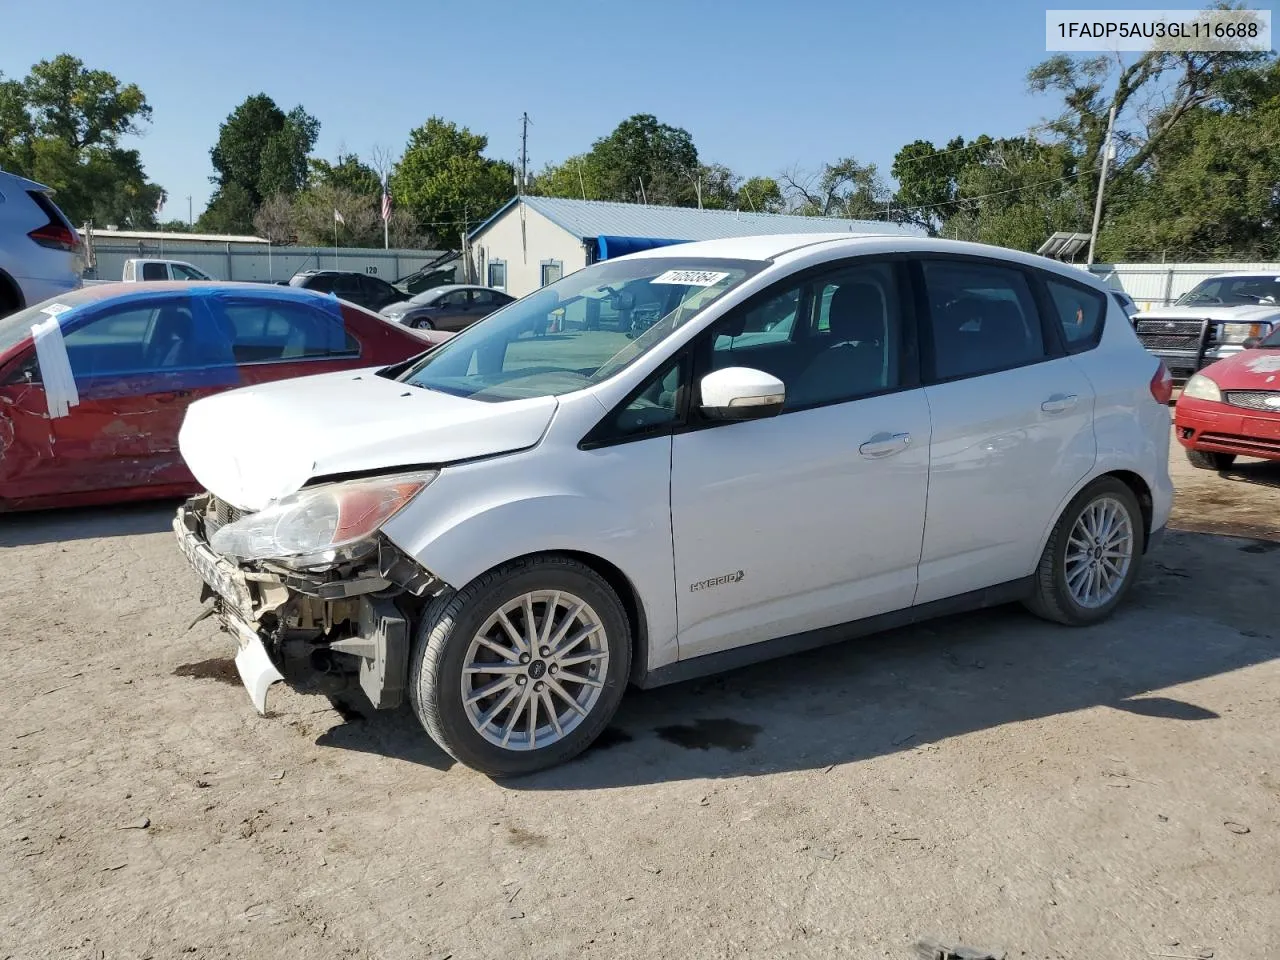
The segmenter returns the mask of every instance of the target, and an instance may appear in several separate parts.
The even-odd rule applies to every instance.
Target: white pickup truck
[[[130,259],[124,263],[122,282],[134,282],[178,280],[212,281],[213,277],[191,264],[183,261],[163,259]]]

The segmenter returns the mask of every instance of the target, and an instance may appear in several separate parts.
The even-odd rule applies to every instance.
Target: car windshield
[[[1280,326],[1276,326],[1274,330],[1266,337],[1259,342],[1258,346],[1265,348],[1280,348]]]
[[[1203,281],[1177,301],[1176,305],[1214,305],[1229,306],[1252,305],[1272,305],[1280,303],[1280,276],[1240,276],[1213,278]]]
[[[422,388],[490,402],[562,394],[576,391],[616,374],[712,303],[765,266],[764,262],[699,258],[643,257],[602,262],[571,274],[495,312],[453,338],[398,376],[398,380]]]
[[[32,326],[46,321],[49,317],[60,315],[68,310],[88,302],[103,299],[97,287],[90,286],[64,293],[4,317],[0,317],[0,353],[3,353],[30,335]]]

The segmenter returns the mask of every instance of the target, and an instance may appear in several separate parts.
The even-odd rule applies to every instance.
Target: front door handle
[[[1078,402],[1078,395],[1067,395],[1058,393],[1050,396],[1049,398],[1042,402],[1041,407],[1042,411],[1053,414],[1066,412],[1074,408]]]
[[[871,459],[880,459],[906,450],[911,442],[911,435],[907,433],[899,433],[891,434],[886,432],[877,434],[859,446],[859,451],[862,456]]]

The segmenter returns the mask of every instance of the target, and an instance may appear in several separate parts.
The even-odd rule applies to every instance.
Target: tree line
[[[1027,86],[1054,108],[1055,118],[1017,135],[913,141],[897,151],[888,174],[850,155],[822,165],[748,177],[701,156],[690,132],[643,113],[624,120],[585,151],[530,175],[525,192],[546,196],[891,221],[919,226],[930,234],[1033,250],[1056,231],[1089,231],[1111,107],[1117,114],[1098,255],[1101,260],[1280,259],[1280,65],[1271,53],[1164,51],[1148,52],[1126,63],[1109,57],[1054,55],[1028,72]],[[517,173],[511,162],[487,157],[488,137],[435,115],[413,130],[398,155],[378,147],[364,157],[342,149],[332,161],[313,155],[321,124],[300,105],[285,111],[264,93],[239,104],[220,126],[211,152],[214,192],[195,229],[221,233],[256,233],[277,242],[333,243],[336,209],[341,215],[340,242],[350,246],[382,245],[381,197],[384,178],[394,201],[388,232],[392,246],[456,247],[463,232],[481,222],[515,193]],[[71,219],[141,229],[189,229],[184,221],[156,222],[165,192],[146,177],[138,151],[121,147],[121,138],[141,132],[152,118],[143,91],[65,54],[36,64],[24,79],[0,79],[0,166],[51,185]]]

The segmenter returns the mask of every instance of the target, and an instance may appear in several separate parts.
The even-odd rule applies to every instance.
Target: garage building
[[[519,297],[589,264],[649,248],[683,242],[765,234],[818,233],[868,233],[921,235],[923,231],[893,223],[835,218],[672,207],[518,195],[468,235],[467,257],[471,276],[481,283]]]

